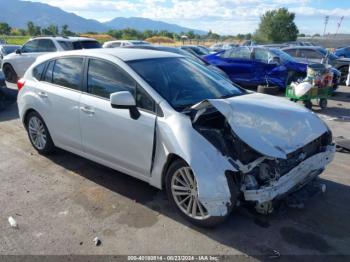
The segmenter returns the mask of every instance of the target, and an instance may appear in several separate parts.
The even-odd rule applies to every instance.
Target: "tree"
[[[31,21],[30,20],[27,24],[27,29],[28,33],[30,36],[34,36],[36,33],[36,29],[34,23]]]
[[[264,42],[278,42],[276,43],[282,42],[295,41],[299,32],[297,27],[294,22],[295,14],[290,12],[285,8],[282,8],[270,11],[267,11],[261,18],[260,24],[258,29],[255,35],[255,39]]]
[[[10,35],[11,31],[11,26],[10,28],[9,24],[5,23],[0,23],[0,35]]]
[[[35,24],[31,21],[30,20],[27,24],[27,31],[30,36],[42,35],[41,34],[41,27],[39,26],[35,26]]]

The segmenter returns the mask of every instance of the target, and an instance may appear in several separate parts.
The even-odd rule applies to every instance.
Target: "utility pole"
[[[325,36],[326,32],[327,25],[329,20],[329,16],[325,16],[325,22],[323,36]]]
[[[344,18],[344,17],[343,15],[340,19],[340,21],[338,22],[336,34],[335,35],[339,34],[338,33]]]

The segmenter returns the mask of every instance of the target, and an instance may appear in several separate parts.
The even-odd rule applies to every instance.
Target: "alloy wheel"
[[[38,117],[34,116],[30,118],[28,125],[28,130],[30,138],[33,144],[37,149],[42,150],[44,149],[47,143],[47,135],[45,127],[43,123]]]
[[[206,209],[200,202],[198,198],[198,194],[197,183],[193,173],[190,167],[182,167],[176,171],[172,178],[171,183],[171,188],[172,194],[176,204],[180,209],[184,213],[188,216],[194,219],[201,220],[208,219],[209,215]]]

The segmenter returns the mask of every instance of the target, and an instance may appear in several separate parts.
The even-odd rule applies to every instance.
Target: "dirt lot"
[[[165,194],[142,182],[69,153],[60,150],[49,158],[38,155],[30,144],[24,129],[18,118],[17,106],[14,104],[0,114],[0,255],[7,254],[167,254],[211,254],[215,255],[246,254],[254,257],[274,255],[276,250],[283,256],[290,254],[325,254],[350,255],[350,189],[350,154],[337,153],[334,161],[327,169],[321,177],[327,188],[326,194],[316,196],[307,201],[304,209],[280,208],[273,215],[263,216],[246,207],[239,208],[226,223],[215,229],[204,229],[193,227],[171,210],[166,199]],[[350,120],[333,118],[339,116],[350,116],[350,88],[342,87],[329,103],[329,108],[320,112],[316,106],[315,111],[322,114],[330,126],[335,136],[342,136],[350,138]],[[19,224],[19,229],[10,228],[8,221],[8,216],[13,216]],[[101,239],[102,245],[98,247],[94,246],[93,239],[96,235]]]

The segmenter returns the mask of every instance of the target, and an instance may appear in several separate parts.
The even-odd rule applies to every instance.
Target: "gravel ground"
[[[334,161],[320,177],[327,186],[326,194],[316,196],[308,200],[303,209],[281,208],[269,216],[258,215],[254,210],[242,206],[234,212],[227,222],[215,229],[204,229],[195,227],[187,223],[170,209],[164,193],[142,182],[67,152],[59,151],[48,158],[38,155],[30,144],[24,129],[18,118],[17,105],[13,104],[0,114],[0,255],[16,254],[54,255],[79,254],[83,255],[106,254],[114,255],[129,254],[194,254],[202,255],[206,254],[219,255],[244,254],[257,258],[274,255],[278,251],[282,257],[288,255],[350,255],[350,189],[350,153],[337,153]],[[342,136],[350,138],[350,120],[339,116],[350,116],[350,87],[341,87],[337,93],[329,102],[329,108],[321,111],[315,106],[315,111],[328,122],[335,136]],[[10,228],[8,220],[8,216],[13,216],[18,223],[18,229]],[[103,242],[101,246],[95,247],[93,240],[97,236]]]

